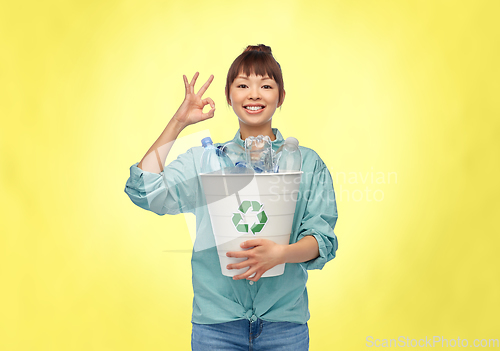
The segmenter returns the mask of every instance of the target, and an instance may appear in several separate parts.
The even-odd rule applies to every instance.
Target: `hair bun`
[[[267,54],[271,54],[272,56],[272,52],[270,47],[263,44],[259,44],[255,46],[251,45],[248,45],[244,52],[251,51],[256,51],[263,52]]]

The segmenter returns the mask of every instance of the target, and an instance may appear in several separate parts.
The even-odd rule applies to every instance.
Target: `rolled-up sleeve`
[[[310,190],[306,195],[307,201],[307,205],[299,229],[298,241],[307,235],[313,235],[318,242],[319,252],[319,256],[314,259],[301,263],[307,270],[322,269],[326,263],[335,257],[338,246],[337,238],[334,232],[334,228],[338,217],[332,178],[328,169],[324,163],[320,161],[318,169],[313,172]]]
[[[186,153],[179,155],[177,159],[173,161],[158,174],[145,171],[137,167],[139,161],[130,167],[130,175],[125,186],[125,192],[129,197],[133,203],[142,208],[153,212],[159,215],[184,213],[189,212],[193,213],[196,206],[196,199],[199,186],[199,182],[192,150],[190,148]]]

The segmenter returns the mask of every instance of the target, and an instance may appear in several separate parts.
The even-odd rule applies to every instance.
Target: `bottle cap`
[[[203,147],[205,147],[209,144],[213,144],[212,139],[210,137],[206,137],[202,139],[201,142]]]
[[[297,147],[299,146],[299,142],[296,138],[292,137],[288,137],[285,141],[285,143],[289,144],[293,144],[297,146]]]

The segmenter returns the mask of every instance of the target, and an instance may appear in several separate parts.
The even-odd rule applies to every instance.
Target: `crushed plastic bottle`
[[[297,139],[293,137],[288,137],[285,141],[283,145],[279,148],[276,154],[276,158],[274,166],[274,172],[279,173],[299,171],[301,170],[302,162],[302,158],[301,153],[299,147],[299,143]]]
[[[219,148],[230,158],[234,166],[239,162],[243,162],[248,163],[247,155],[245,149],[241,146],[238,144],[234,142],[229,142]]]
[[[259,135],[256,137],[251,136],[245,139],[245,148],[247,155],[247,159],[250,164],[256,173],[269,172],[273,172],[273,159],[274,153],[272,149],[271,141],[269,136]]]
[[[230,167],[234,167],[234,165],[229,157],[223,152],[219,149],[214,147],[212,141],[210,137],[206,137],[201,140],[202,145],[205,149],[202,155],[201,162],[201,173],[209,173],[219,171],[223,172],[221,174],[227,173],[226,168]]]
[[[237,162],[233,168],[230,171],[231,174],[254,174],[255,172],[253,168],[249,166],[246,162],[242,161],[238,162]]]

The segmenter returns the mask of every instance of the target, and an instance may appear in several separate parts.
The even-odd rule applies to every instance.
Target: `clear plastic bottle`
[[[299,171],[301,170],[302,162],[302,158],[301,153],[299,147],[299,143],[297,139],[293,137],[288,137],[285,141],[283,145],[279,148],[276,154],[276,158],[274,168],[274,173],[279,173]]]
[[[255,172],[259,173],[266,172],[273,172],[273,152],[271,142],[269,136],[258,135],[257,137],[249,136],[245,141],[245,149],[247,153],[247,158],[250,164],[253,168]]]
[[[202,138],[201,144],[205,149],[202,155],[201,162],[201,173],[209,173],[214,172],[220,170],[223,174],[228,172],[224,168],[233,167],[234,166],[231,160],[227,155],[217,148],[214,147],[212,141],[210,137]]]
[[[221,150],[231,159],[232,163],[236,166],[237,163],[242,162],[248,163],[247,156],[247,155],[244,148],[238,144],[234,142],[229,142],[227,143],[221,147]]]
[[[233,168],[231,168],[230,173],[233,174],[254,174],[255,172],[253,168],[249,166],[246,162],[242,161],[238,162],[237,162]]]

